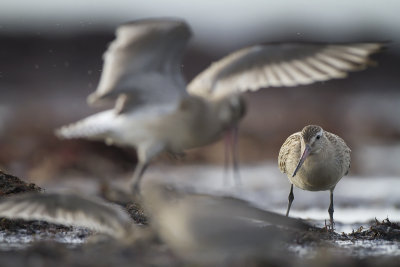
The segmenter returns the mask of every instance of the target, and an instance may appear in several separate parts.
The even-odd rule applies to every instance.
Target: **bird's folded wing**
[[[294,169],[300,159],[301,155],[301,144],[300,146],[301,140],[301,136],[300,132],[291,135],[287,138],[281,147],[279,152],[278,161],[278,165],[281,172],[286,174],[290,173],[291,175],[294,171]],[[293,162],[293,157],[294,159],[297,162]],[[290,155],[292,155],[292,158],[290,158]]]
[[[168,103],[174,102],[181,99],[182,95],[186,94],[185,87],[185,82],[181,72],[181,59],[188,40],[191,34],[189,28],[185,22],[177,20],[167,19],[154,19],[152,20],[142,20],[124,24],[118,27],[116,31],[116,38],[110,45],[103,57],[104,61],[103,69],[99,84],[95,92],[88,97],[89,104],[101,103],[103,100],[112,99],[123,96],[123,105],[132,105]],[[120,110],[125,107],[119,107]]]
[[[128,225],[132,224],[132,221],[126,212],[117,206],[105,202],[98,199],[94,199],[74,194],[64,194],[54,193],[50,194],[30,193],[9,197],[1,199],[0,204],[0,217],[4,217],[12,219],[37,220],[41,220],[53,223],[70,226],[79,226],[102,232],[116,237],[120,237],[126,234],[126,230]]]
[[[213,96],[221,96],[248,91],[254,91],[262,88],[275,87],[284,87],[310,84],[319,81],[324,81],[335,78],[344,78],[348,72],[362,69],[370,63],[369,56],[380,49],[384,44],[378,43],[321,44],[294,43],[292,44],[275,44],[259,45],[246,48],[237,51],[215,62],[191,81],[188,86],[188,92],[192,94],[208,97]]]

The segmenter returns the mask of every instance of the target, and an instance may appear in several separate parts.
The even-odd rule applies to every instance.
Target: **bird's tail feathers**
[[[111,111],[107,111],[105,112],[99,113],[79,121],[68,125],[63,126],[55,131],[56,136],[62,139],[69,139],[82,138],[95,140],[104,139],[110,131],[115,118],[111,118],[115,114]]]

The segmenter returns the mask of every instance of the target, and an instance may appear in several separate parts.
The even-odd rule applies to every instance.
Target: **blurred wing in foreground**
[[[0,217],[4,217],[12,219],[37,220],[41,220],[53,223],[69,226],[76,226],[85,227],[117,237],[125,237],[128,230],[127,226],[133,223],[127,213],[117,206],[105,202],[98,199],[92,199],[73,194],[38,194],[28,193],[15,196],[4,198],[0,201]]]
[[[277,213],[261,209],[257,207],[253,204],[247,201],[233,197],[221,196],[215,196],[198,194],[191,197],[196,202],[206,198],[209,206],[208,205],[207,210],[216,207],[221,207],[220,213],[224,212],[232,216],[239,217],[245,219],[262,221],[272,225],[290,228],[301,231],[306,231],[314,227],[300,219],[288,217]]]
[[[177,20],[167,19],[151,19],[137,21],[121,25],[116,31],[116,38],[110,45],[103,57],[104,61],[103,71],[101,77],[97,90],[88,97],[89,104],[95,104],[105,99],[114,99],[119,96],[119,105],[126,105],[128,102],[131,106],[145,104],[154,104],[174,102],[180,99],[185,92],[185,82],[181,72],[181,61],[184,49],[191,34],[189,28],[185,22]]]
[[[264,258],[280,252],[282,243],[293,238],[292,233],[309,229],[311,226],[300,220],[259,209],[247,202],[236,198],[194,193],[187,190],[179,190],[172,185],[167,185],[155,183],[146,183],[143,188],[143,195],[144,205],[150,215],[152,224],[163,241],[171,247],[181,257],[211,265],[219,265],[215,262],[244,257],[257,257]]]
[[[383,44],[379,43],[322,44],[298,44],[279,44],[259,45],[246,48],[236,51],[213,64],[193,79],[188,86],[189,93],[206,97],[213,96],[222,96],[249,91],[255,91],[262,88],[275,87],[286,87],[310,84],[319,81],[324,81],[336,78],[346,78],[347,72],[359,70],[364,68],[370,63],[369,56],[382,48]]]

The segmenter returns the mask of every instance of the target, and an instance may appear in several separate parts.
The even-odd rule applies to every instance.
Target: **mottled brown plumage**
[[[320,126],[310,125],[311,126],[304,127],[302,131],[301,130],[301,135],[305,141],[306,142],[310,142],[312,138],[313,137],[320,132],[321,132],[322,128]]]
[[[323,130],[320,126],[310,125],[303,128],[301,132],[294,133],[286,139],[280,150],[278,160],[280,170],[287,175],[292,185],[289,197],[289,203],[287,211],[288,216],[290,208],[293,198],[293,185],[304,190],[313,191],[319,191],[330,190],[331,194],[331,204],[329,210],[331,222],[333,225],[333,190],[340,179],[348,173],[350,166],[350,149],[345,143],[343,139],[336,135]]]

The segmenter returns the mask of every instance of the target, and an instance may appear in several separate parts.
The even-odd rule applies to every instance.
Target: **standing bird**
[[[341,44],[273,44],[252,46],[236,51],[216,62],[202,72],[187,85],[181,72],[181,61],[185,47],[191,34],[189,27],[184,21],[171,19],[147,19],[121,25],[116,32],[116,38],[110,45],[104,56],[104,66],[98,89],[87,98],[90,105],[117,99],[114,109],[101,112],[70,125],[64,126],[57,131],[58,136],[65,138],[84,138],[92,140],[103,140],[107,143],[137,148],[138,162],[131,184],[134,192],[138,191],[141,178],[151,159],[164,151],[179,154],[187,149],[207,145],[217,140],[225,133],[235,128],[244,114],[245,106],[240,93],[270,87],[303,85],[335,78],[344,78],[348,72],[362,69],[370,63],[369,56],[381,48],[383,44],[375,43]],[[234,165],[237,165],[235,156],[233,156]]]
[[[323,130],[320,126],[312,125],[308,125],[299,132],[293,134],[288,137],[282,146],[279,153],[278,162],[280,170],[287,175],[291,183],[291,187],[288,199],[289,199],[286,215],[288,217],[291,205],[294,199],[293,190],[293,185],[304,190],[313,191],[321,191],[330,190],[330,205],[328,210],[332,229],[334,224],[333,215],[334,210],[333,205],[333,192],[336,185],[343,176],[347,175],[350,168],[350,149],[346,144],[343,139],[336,135]]]

